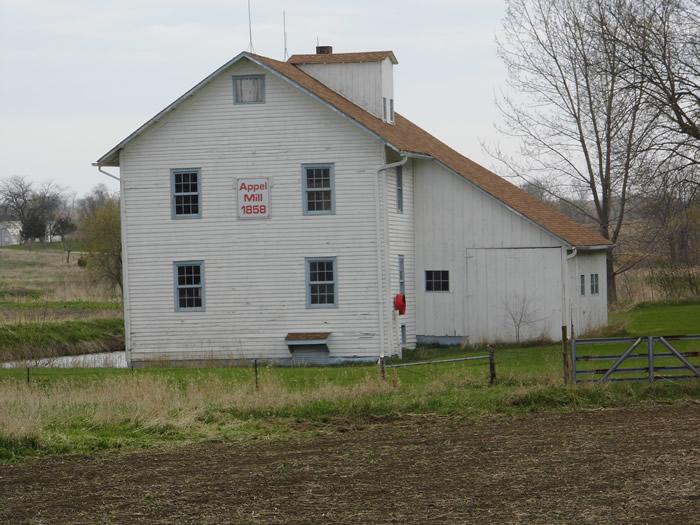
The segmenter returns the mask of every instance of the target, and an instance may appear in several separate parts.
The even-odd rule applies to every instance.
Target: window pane
[[[309,279],[307,284],[308,288],[308,298],[311,305],[335,305],[335,281],[334,260],[316,260],[308,262],[308,269]]]
[[[234,77],[234,79],[236,103],[260,103],[264,101],[264,82],[263,77]]]
[[[426,271],[426,291],[449,291],[449,271]]]

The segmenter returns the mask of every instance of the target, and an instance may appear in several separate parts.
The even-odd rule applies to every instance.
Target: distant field
[[[30,248],[25,246],[0,248],[0,361],[15,359],[19,356],[35,357],[64,355],[121,349],[123,336],[121,304],[115,291],[103,285],[91,281],[84,268],[77,265],[78,256],[74,253],[68,263],[60,243],[36,243]]]

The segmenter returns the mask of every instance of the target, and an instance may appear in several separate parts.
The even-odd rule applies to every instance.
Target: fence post
[[[494,348],[490,346],[488,347],[489,363],[489,370],[490,374],[489,383],[491,385],[495,384],[496,378],[495,354]]]
[[[258,369],[258,360],[256,359],[254,359],[254,368],[255,382],[255,386],[256,392],[259,388]]]
[[[654,383],[654,374],[655,376],[654,367],[654,340],[653,336],[648,336],[647,341],[648,363],[648,374],[649,378],[648,379],[650,383]]]
[[[566,325],[562,325],[561,329],[562,337],[562,348],[563,370],[564,384],[568,384],[569,380],[569,368],[567,346],[567,329]]]

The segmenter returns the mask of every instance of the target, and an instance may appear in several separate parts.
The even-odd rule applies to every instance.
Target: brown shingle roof
[[[343,63],[378,62],[388,58],[395,64],[399,63],[392,51],[375,51],[373,52],[339,53],[323,54],[296,54],[289,57],[288,62],[292,64],[320,64]]]
[[[304,72],[290,62],[283,62],[258,55],[249,54],[251,58],[269,67],[293,81],[402,151],[429,155],[450,169],[476,185],[494,197],[573,246],[588,246],[607,245],[611,243],[593,229],[582,225],[535,197],[457,152],[402,116],[396,113],[395,124],[387,124]],[[309,55],[313,56],[334,56],[332,55]]]

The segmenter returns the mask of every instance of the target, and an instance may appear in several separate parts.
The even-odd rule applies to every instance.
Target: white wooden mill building
[[[211,360],[268,359],[281,362],[309,359],[321,362],[372,359],[423,343],[471,343],[515,340],[517,323],[521,340],[537,338],[561,339],[561,326],[573,324],[579,333],[607,322],[605,239],[451,149],[395,111],[393,71],[398,61],[392,52],[333,53],[331,47],[320,46],[316,54],[291,56],[286,62],[244,52],[223,65],[101,157],[95,165],[120,169],[127,358],[135,366],[166,360],[195,364]],[[394,309],[395,295],[405,293],[407,309],[403,316]]]

